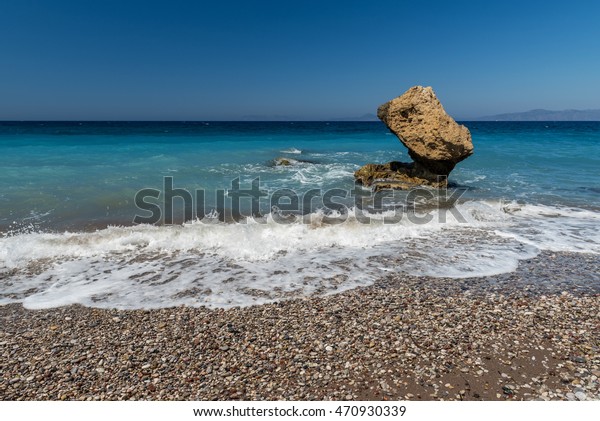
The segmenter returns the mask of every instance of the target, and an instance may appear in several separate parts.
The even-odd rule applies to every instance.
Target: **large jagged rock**
[[[447,177],[457,163],[465,159],[473,153],[473,146],[469,130],[464,126],[457,124],[446,112],[431,87],[414,86],[402,95],[378,107],[377,115],[408,149],[410,157],[416,162],[408,164],[393,162],[386,164],[368,164],[357,171],[354,177],[361,183],[368,186],[375,183],[392,188],[402,188],[407,189],[414,185],[429,185],[435,187],[444,187],[447,182]]]

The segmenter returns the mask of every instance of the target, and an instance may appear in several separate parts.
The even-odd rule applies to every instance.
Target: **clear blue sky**
[[[459,118],[533,109],[600,108],[600,2],[596,1],[365,1],[223,1],[3,0],[0,10],[0,120],[46,119],[187,120],[219,119],[232,120],[250,116],[289,116],[295,119],[325,119],[374,113],[377,106],[417,84],[433,86],[449,113]]]

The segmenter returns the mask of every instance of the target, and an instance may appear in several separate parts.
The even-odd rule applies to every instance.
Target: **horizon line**
[[[384,123],[380,120],[353,120],[343,119],[321,120],[208,120],[149,120],[114,120],[110,119],[104,120],[90,120],[86,119],[78,120],[63,119],[51,120],[0,120],[0,124],[5,123],[297,123]],[[488,120],[482,120],[483,117],[472,117],[464,119],[454,119],[458,122],[504,122],[508,123],[519,122],[547,122],[600,122],[600,119],[596,120],[496,120],[492,119]]]

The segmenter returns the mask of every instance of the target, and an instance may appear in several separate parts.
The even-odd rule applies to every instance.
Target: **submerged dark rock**
[[[417,163],[406,163],[394,161],[384,164],[367,164],[355,172],[355,179],[363,185],[368,186],[373,186],[374,190],[391,189],[401,189],[406,190],[416,185],[428,185],[434,187],[443,187],[447,184],[445,178],[438,179],[428,171],[422,167]]]
[[[303,164],[313,164],[314,162],[306,160],[303,160],[285,157],[278,157],[272,161],[272,165],[277,166],[293,166]]]

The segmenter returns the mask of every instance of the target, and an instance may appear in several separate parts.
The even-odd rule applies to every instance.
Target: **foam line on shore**
[[[407,217],[394,224],[383,223],[392,213],[370,215],[371,224],[360,223],[354,210],[334,224],[323,212],[317,212],[306,217],[304,223],[279,224],[269,214],[264,222],[251,220],[243,224],[195,222],[179,226],[152,226],[114,227],[87,233],[28,233],[0,238],[0,303],[23,302],[28,308],[44,308],[76,303],[94,307],[153,308],[181,305],[221,307],[243,306],[294,297],[330,294],[369,284],[388,272],[455,278],[487,276],[516,270],[519,260],[533,257],[542,250],[600,253],[600,238],[597,231],[600,215],[588,210],[488,201],[469,201],[457,205],[458,214],[441,209],[430,210],[431,221],[426,224],[412,223]]]

